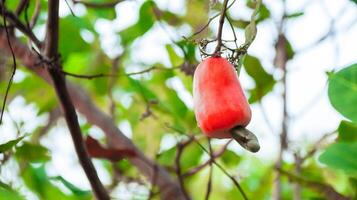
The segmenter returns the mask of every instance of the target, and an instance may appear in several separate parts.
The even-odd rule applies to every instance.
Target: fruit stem
[[[220,56],[221,52],[220,52],[222,44],[222,32],[225,16],[227,8],[228,0],[224,0],[223,4],[223,8],[222,8],[220,17],[219,22],[218,32],[217,37],[217,45],[214,52],[214,56]]]
[[[231,129],[230,132],[234,140],[238,142],[242,147],[251,152],[255,153],[259,151],[260,150],[260,146],[257,138],[254,133],[253,133],[247,129],[241,126],[238,126]]]

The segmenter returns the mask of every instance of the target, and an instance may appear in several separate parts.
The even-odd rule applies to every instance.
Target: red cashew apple
[[[233,66],[225,59],[221,57],[210,57],[199,64],[194,74],[193,83],[193,89],[194,109],[197,122],[203,133],[212,138],[232,138],[239,139],[238,143],[246,142],[255,138],[256,143],[253,145],[255,149],[250,151],[256,152],[259,148],[259,144],[258,144],[255,136],[245,128],[251,120],[251,111],[249,105],[241,87],[237,74]],[[238,131],[238,136],[234,133]]]

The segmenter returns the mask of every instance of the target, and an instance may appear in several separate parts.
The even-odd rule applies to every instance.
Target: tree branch
[[[146,176],[148,180],[152,180],[155,175],[155,163],[149,159],[134,145],[132,141],[125,136],[117,127],[110,117],[95,106],[90,98],[82,88],[67,81],[66,84],[70,96],[74,105],[79,112],[84,115],[90,124],[95,125],[102,129],[109,141],[109,147],[125,149],[131,149],[136,152],[137,157],[129,158],[128,159],[131,163],[138,168],[141,173]],[[50,84],[53,84],[48,73],[45,69],[38,66],[40,60],[37,54],[19,41],[19,40],[11,36],[10,40],[13,45],[15,55],[23,64],[23,65],[45,80]],[[178,200],[182,200],[185,199],[181,191],[180,191],[178,183],[174,181],[163,167],[159,166],[157,168],[157,179],[156,183],[160,190],[161,199],[170,199],[174,198]],[[4,30],[0,27],[0,49],[3,49],[5,52],[10,53],[7,43],[6,36]]]
[[[58,57],[59,21],[58,10],[59,12],[59,0],[48,0],[48,17],[46,25],[46,33],[44,50],[43,51],[45,55],[52,63],[45,63],[45,66],[52,79],[54,87],[61,105],[62,110],[71,134],[75,149],[80,163],[89,181],[95,195],[98,200],[110,200],[109,196],[104,187],[100,181],[95,168],[91,160],[84,144],[81,130],[79,124],[76,112],[68,92],[66,86],[65,78],[61,72],[61,67],[58,61]]]
[[[182,143],[178,142],[180,143],[177,143],[177,149],[175,159],[175,171],[177,175],[179,182],[181,190],[184,195],[186,200],[190,200],[190,198],[185,189],[184,182],[182,175],[181,169],[181,165],[180,163],[182,154],[184,149],[190,142]]]
[[[351,198],[344,196],[341,194],[335,191],[336,190],[332,187],[319,182],[308,180],[301,177],[295,175],[280,168],[275,169],[281,173],[281,174],[286,175],[289,179],[290,181],[295,182],[310,188],[315,191],[321,193],[326,199],[331,200],[337,200],[335,199],[342,200],[351,200]]]
[[[10,34],[7,25],[6,20],[6,16],[5,11],[6,13],[5,6],[5,0],[0,0],[0,6],[1,12],[3,16],[3,22],[6,35],[7,45],[9,46],[7,46],[10,50],[12,56],[13,64],[13,69],[9,80],[7,85],[3,101],[0,112],[0,126],[2,123],[2,121],[5,110],[5,108],[9,92],[13,82],[13,79],[15,75],[17,68],[16,58],[15,57],[14,52],[10,39]]]
[[[221,12],[220,18],[219,20],[219,24],[217,38],[217,45],[215,49],[214,54],[215,56],[219,56],[220,54],[220,52],[222,44],[222,31],[225,17],[227,8],[228,0],[224,0],[223,5]]]
[[[213,173],[213,169],[212,162],[210,162],[209,167],[210,165],[209,171],[209,175],[208,179],[206,192],[205,196],[205,200],[209,200],[210,194],[211,194],[212,186]],[[212,149],[211,140],[212,139],[208,138],[208,143],[210,156],[211,158],[213,157],[213,153]]]
[[[18,17],[24,9],[25,9],[29,2],[29,0],[21,0],[17,7],[16,8],[15,13]]]
[[[224,145],[223,146],[220,150],[216,152],[212,152],[212,156],[211,154],[210,159],[198,166],[187,171],[187,172],[182,175],[183,177],[187,177],[197,173],[198,172],[207,166],[213,163],[213,160],[219,157],[224,153],[228,146],[232,141],[232,139],[231,139]]]
[[[284,32],[284,27],[286,11],[286,4],[284,0],[283,5],[283,14],[277,27],[278,31],[278,36],[277,41],[275,45],[276,54],[274,60],[274,65],[282,70],[283,76],[281,81],[283,89],[282,93],[283,107],[283,118],[281,124],[280,143],[280,147],[278,159],[275,164],[275,167],[281,168],[283,161],[283,155],[284,151],[288,148],[288,133],[289,129],[288,126],[289,118],[287,104],[288,104],[287,97],[287,72],[286,68],[288,59],[286,45],[287,41]],[[274,178],[273,189],[273,200],[281,200],[281,175],[278,170]]]
[[[13,13],[7,10],[3,4],[3,7],[0,3],[0,9],[2,9],[1,15],[5,15],[6,16],[6,20],[12,25],[14,26],[18,29],[24,34],[39,48],[43,45],[42,44],[40,41],[28,27],[22,23],[20,19]]]

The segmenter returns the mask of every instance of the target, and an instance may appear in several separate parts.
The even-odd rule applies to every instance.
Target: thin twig
[[[78,78],[90,79],[108,77],[119,77],[119,75],[113,74],[108,74],[102,73],[90,75],[78,74],[73,73],[65,71],[66,70],[61,70],[61,74],[62,72],[64,75],[73,77]],[[179,67],[168,68],[153,66],[151,67],[150,67],[141,71],[133,72],[124,74],[122,75],[130,76],[142,74],[150,72],[154,70],[172,70],[179,69]]]
[[[176,67],[168,68],[155,66],[151,66],[153,67],[150,67],[141,71],[136,72],[126,73],[127,76],[138,75],[138,74],[142,74],[155,70],[171,70],[180,69],[180,66]]]
[[[212,163],[213,163],[213,160],[219,158],[224,153],[228,146],[233,140],[234,139],[230,139],[226,144],[221,147],[221,149],[216,152],[212,153],[212,156],[210,156],[210,159],[200,165],[197,166],[189,170],[181,176],[186,177],[191,176],[197,173]]]
[[[34,13],[31,19],[30,24],[30,29],[33,29],[37,22],[41,9],[41,0],[36,0],[35,8]]]
[[[10,41],[10,38],[8,29],[6,21],[5,6],[5,0],[1,0],[0,4],[2,8],[3,22],[6,34],[8,45],[11,52],[12,57],[13,61],[13,70],[11,75],[6,89],[5,94],[3,101],[2,108],[1,106],[0,122],[0,126],[2,123],[3,117],[5,110],[6,103],[8,96],[13,80],[15,74],[17,69],[16,60],[14,53],[14,51]]]
[[[70,5],[69,6],[68,0],[64,0],[68,8],[69,9],[72,16],[76,17],[76,16],[73,10]]]
[[[220,52],[222,44],[222,34],[223,26],[227,8],[228,0],[224,0],[223,5],[220,16],[218,29],[217,40],[217,45],[215,49],[214,54],[218,56],[220,55]]]
[[[16,8],[15,13],[18,17],[24,9],[28,6],[29,2],[29,0],[21,0],[18,4]]]
[[[0,3],[0,6],[3,12],[0,13],[4,16],[6,15],[6,20],[11,23],[10,24],[14,26],[18,29],[25,35],[39,48],[41,48],[42,45],[40,41],[35,35],[32,31],[32,30],[22,23],[20,19],[13,13],[9,11],[5,8],[5,5],[1,5]]]
[[[244,200],[248,200],[248,198],[244,191],[238,182],[235,178],[235,177],[231,175],[218,163],[214,160],[212,162],[229,178],[231,179],[234,184],[238,189],[243,197]],[[194,140],[200,147],[202,149],[207,153],[209,154],[209,152],[205,149],[201,143],[196,140]]]
[[[114,77],[110,77],[108,81],[108,90],[109,104],[109,111],[110,115],[114,120],[115,118],[115,101],[113,97],[113,89],[115,85],[115,81],[118,80]],[[111,74],[117,74],[119,69],[119,62],[121,58],[121,56],[117,56],[117,57],[113,59],[112,63],[112,67]]]
[[[53,61],[52,63],[45,63],[45,66],[50,75],[54,85],[56,93],[61,105],[63,113],[70,131],[76,152],[81,165],[85,172],[97,199],[102,200],[110,200],[109,196],[104,187],[100,181],[97,173],[91,160],[84,144],[82,133],[79,125],[77,115],[71,99],[68,92],[66,85],[65,79],[63,75],[60,70],[60,64],[58,61],[58,50],[59,28],[59,0],[48,0],[48,17],[46,25],[46,32],[44,52],[45,56]]]
[[[309,150],[305,156],[301,158],[301,163],[302,163],[310,157],[314,155],[320,147],[321,143],[331,136],[332,135],[336,133],[336,131],[334,131],[323,135],[320,139],[317,140],[313,146],[313,148]]]
[[[210,165],[209,171],[209,175],[208,180],[206,193],[205,198],[205,200],[209,200],[210,192],[211,194],[212,185],[213,169],[212,162],[210,162],[209,167]],[[210,156],[211,158],[213,157],[212,148],[211,141],[208,137],[208,143]]]
[[[219,16],[220,16],[221,13],[218,13],[214,15],[215,16],[210,17],[208,21],[201,29],[196,32],[191,36],[188,38],[192,38],[192,37],[197,35],[199,34],[207,28],[213,20]],[[236,0],[233,0],[231,4],[227,7],[227,10],[234,4]]]
[[[181,166],[180,162],[181,156],[183,152],[184,148],[188,143],[182,143],[178,142],[177,145],[177,147],[175,159],[175,172],[176,172],[180,187],[181,191],[184,195],[186,200],[189,200],[190,198],[185,188],[184,183],[183,176],[182,178]]]
[[[26,24],[25,24],[27,28],[27,29],[31,30],[29,22],[28,13],[29,4],[26,4],[25,9],[25,14],[24,15]]]
[[[233,25],[229,17],[227,15],[226,18],[229,24],[232,31],[232,33],[234,38],[233,42],[235,43],[236,50],[237,49],[239,48],[237,42],[237,38],[235,30]],[[229,41],[227,40],[221,40],[224,41]]]
[[[77,74],[69,72],[62,70],[61,69],[61,73],[67,76],[69,76],[77,78],[92,79],[96,78],[111,77],[116,77],[116,75],[109,74],[99,73],[101,74],[87,75]]]
[[[248,198],[243,189],[239,183],[235,178],[235,177],[229,174],[224,168],[224,167],[217,162],[213,159],[212,162],[214,164],[230,179],[238,189],[242,196],[244,200],[248,200]],[[169,125],[170,124],[166,124],[166,127],[175,131],[182,134],[183,135],[185,135],[195,142],[203,151],[209,155],[210,155],[209,151],[194,137],[195,136],[189,135],[178,129]]]

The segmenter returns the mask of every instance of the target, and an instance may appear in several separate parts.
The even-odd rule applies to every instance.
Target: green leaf
[[[77,52],[89,51],[90,49],[90,45],[84,41],[85,40],[81,37],[80,32],[82,29],[86,29],[92,32],[93,33],[95,33],[94,29],[90,21],[85,18],[80,18],[70,15],[64,18],[61,18],[60,22],[59,45],[59,49],[63,60],[66,60],[69,55],[74,52],[79,53]]]
[[[221,157],[220,157],[224,164],[225,163],[227,166],[232,167],[237,166],[241,160],[241,157],[239,156],[234,152],[228,149],[226,149],[222,155]]]
[[[196,49],[196,45],[192,42],[187,40],[182,40],[177,42],[176,43],[176,44],[182,51],[184,55],[186,61],[187,61],[191,63],[195,63],[196,59],[195,54]]]
[[[172,166],[174,165],[174,161],[176,153],[176,146],[173,147],[165,151],[161,152],[158,156],[157,160],[161,165],[166,166]]]
[[[203,154],[203,150],[197,144],[193,143],[184,148],[184,150],[181,159],[181,168],[184,172],[185,171],[192,167],[199,165],[201,158]]]
[[[250,95],[249,102],[252,103],[256,102],[260,100],[267,94],[272,90],[276,82],[271,74],[267,73],[264,69],[258,58],[248,55],[247,55],[244,60],[244,67],[248,75],[252,77],[256,85],[254,89],[250,91]]]
[[[116,17],[115,6],[111,6],[113,7],[98,8],[94,9],[87,9],[88,15],[91,17],[96,18],[94,19],[100,18],[104,18],[110,20],[114,20]],[[110,0],[90,0],[90,2],[102,4],[105,3],[111,3],[114,1]]]
[[[26,136],[22,136],[14,140],[11,140],[3,144],[0,144],[0,153],[2,153],[9,150],[13,147],[25,137]]]
[[[126,46],[133,42],[135,39],[149,31],[152,26],[154,25],[155,21],[155,17],[153,12],[153,8],[157,5],[152,1],[147,1],[142,4],[142,5],[139,12],[139,18],[136,24],[133,25],[127,28],[119,33],[121,37],[123,45]]]
[[[356,157],[357,153],[357,143],[348,143],[341,142],[333,144],[326,149],[319,158],[320,162],[321,162],[332,168],[337,169],[343,170],[348,173],[350,173],[357,174],[357,161]]]
[[[171,62],[172,66],[175,67],[179,66],[184,62],[183,58],[182,58],[176,54],[175,50],[174,49],[171,44],[170,46],[169,44],[165,46]]]
[[[52,87],[44,81],[44,80],[32,73],[27,73],[29,72],[25,71],[26,77],[20,82],[18,82],[14,83],[11,89],[21,94],[21,96],[25,98],[27,103],[36,103],[36,106],[39,108],[38,115],[45,112],[50,111],[57,103],[56,96]]]
[[[264,5],[266,4],[261,4],[259,10],[257,18],[257,23],[258,23],[267,19],[271,16],[269,9]]]
[[[292,18],[296,18],[301,16],[304,15],[304,12],[297,12],[290,14],[285,17],[291,19]]]
[[[0,182],[0,199],[13,200],[24,200],[24,198],[23,196],[19,194],[19,192],[15,190],[9,185],[1,181]]]
[[[353,2],[356,4],[357,4],[357,0],[350,0]]]
[[[128,79],[130,84],[128,88],[131,91],[137,92],[139,94],[145,99],[157,99],[157,97],[154,92],[153,92],[144,84],[140,81],[134,79],[129,76],[127,76],[127,80]]]
[[[1,181],[0,182],[0,188],[7,190],[9,190],[13,191],[12,187],[5,183]]]
[[[241,20],[232,20],[232,24],[237,27],[243,29],[244,29],[248,26],[250,22],[245,20],[239,19]]]
[[[79,196],[86,196],[90,197],[91,196],[91,192],[90,191],[86,191],[79,188],[74,185],[66,180],[61,176],[55,176],[57,177],[52,177],[49,179],[59,181],[71,191],[74,195]]]
[[[256,36],[257,32],[256,23],[256,17],[259,12],[260,8],[261,8],[262,2],[261,0],[253,0],[255,1],[250,1],[251,3],[249,4],[248,2],[248,5],[255,9],[252,15],[251,16],[250,23],[246,26],[245,31],[245,42],[243,45],[246,49],[249,47],[254,40]]]
[[[353,64],[341,70],[336,73],[331,73],[329,76],[328,94],[330,101],[334,108],[344,116],[354,122],[357,122],[357,111],[356,107],[357,103],[357,64]]]
[[[23,175],[23,179],[27,187],[31,190],[38,195],[39,199],[51,199],[72,200],[87,200],[91,199],[91,197],[85,196],[77,196],[66,194],[63,192],[53,184],[51,182],[46,172],[44,165],[38,166],[40,167],[35,167],[30,164],[29,164],[24,168]]]
[[[15,155],[22,160],[25,160],[29,162],[44,162],[49,160],[50,158],[49,154],[48,149],[42,146],[37,144],[33,144],[28,142],[26,142],[21,146],[16,148],[16,152]]]
[[[13,200],[24,200],[25,198],[23,197],[15,191],[13,190],[8,190],[0,186],[0,199]]]
[[[340,124],[338,128],[339,135],[338,140],[340,141],[349,142],[353,142],[357,141],[357,124],[353,123],[343,120]]]
[[[295,53],[295,52],[290,42],[285,38],[286,39],[285,42],[286,40],[285,44],[286,46],[285,45],[288,60],[290,60],[294,57]]]
[[[256,36],[257,30],[255,22],[253,21],[252,23],[251,21],[245,29],[245,43],[247,44],[251,44],[254,40]]]

